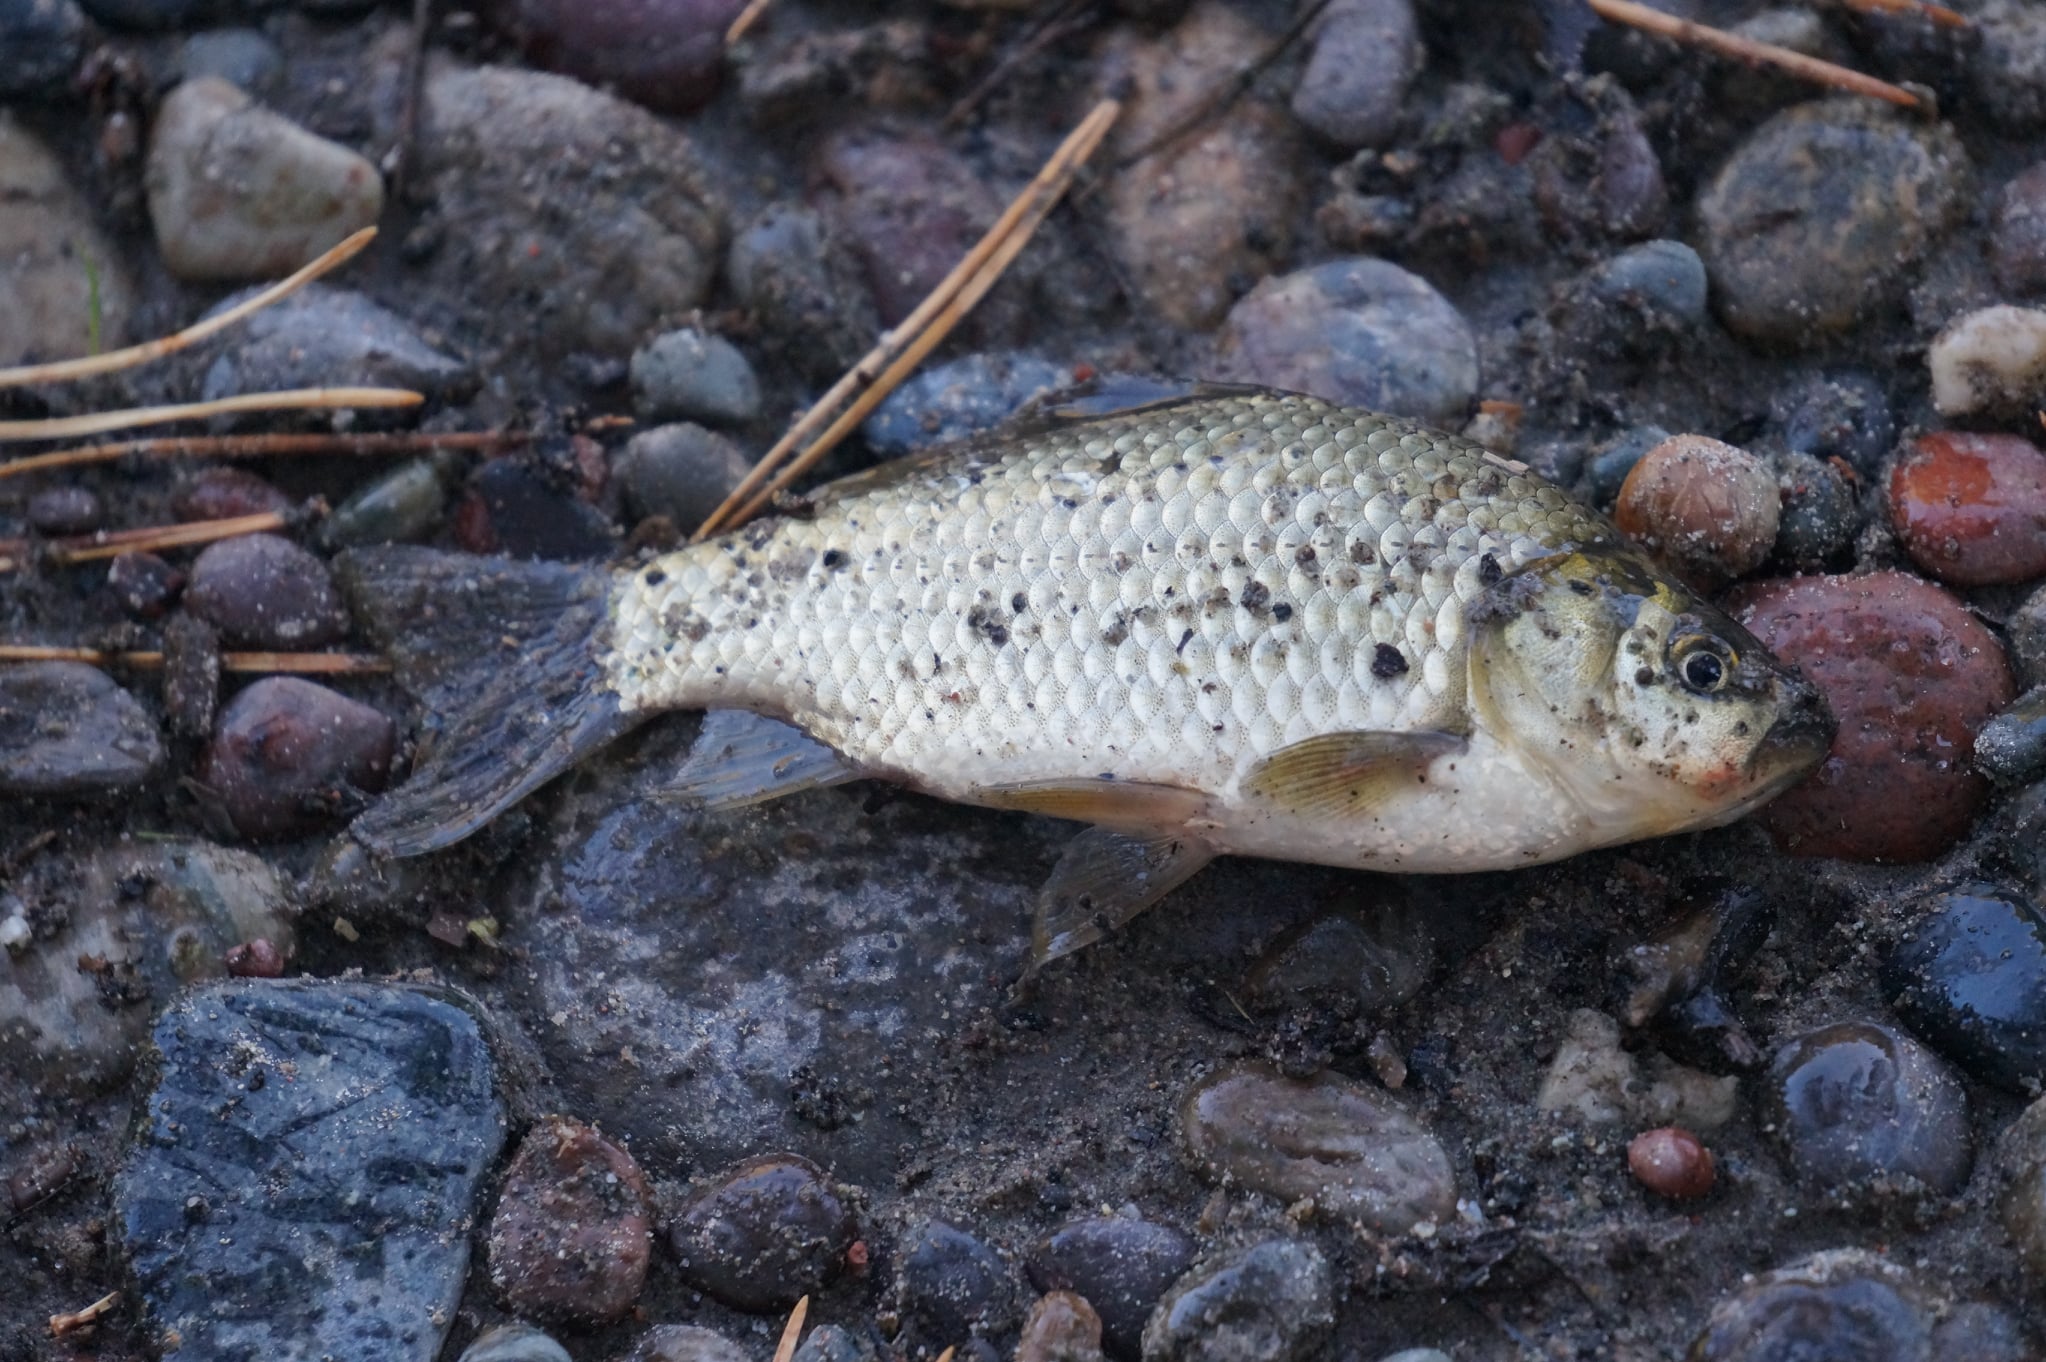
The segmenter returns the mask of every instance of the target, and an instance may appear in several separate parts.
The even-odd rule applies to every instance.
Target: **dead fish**
[[[411,779],[356,820],[352,834],[375,854],[406,857],[452,844],[603,744],[669,709],[714,710],[675,790],[721,808],[856,778],[889,779],[942,798],[1087,822],[1053,871],[1037,907],[1032,967],[1098,940],[1221,854],[1259,856],[1396,872],[1461,872],[1533,865],[1599,847],[1731,822],[1805,775],[1826,753],[1835,725],[1818,692],[1728,617],[1655,567],[1598,515],[1518,462],[1398,418],[1275,391],[1203,389],[1105,414],[1060,408],[1032,424],[894,461],[813,492],[802,516],[768,520],[628,569],[476,559],[399,546],[344,554],[341,578],[429,714]]]

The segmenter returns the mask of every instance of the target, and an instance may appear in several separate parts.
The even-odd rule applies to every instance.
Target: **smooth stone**
[[[469,552],[565,560],[608,558],[616,549],[617,530],[601,511],[563,488],[526,458],[501,456],[485,463],[472,475],[467,492],[456,510],[454,529],[457,542]]]
[[[1064,1291],[1053,1291],[1039,1298],[1026,1313],[1014,1357],[1016,1362],[1098,1362],[1102,1357],[1102,1321],[1090,1303],[1079,1295]]]
[[[171,511],[176,520],[187,522],[232,518],[265,513],[284,515],[295,509],[291,498],[269,481],[245,469],[232,466],[215,466],[178,481],[171,493]]]
[[[180,48],[178,63],[183,80],[212,76],[251,94],[264,94],[278,82],[283,72],[284,59],[276,44],[258,30],[250,28],[223,28],[191,33]]]
[[[1478,389],[1479,359],[1475,334],[1457,309],[1425,280],[1385,260],[1349,258],[1265,280],[1231,310],[1218,346],[1223,375],[1438,424],[1460,425]]]
[[[167,1359],[320,1356],[339,1362],[433,1362],[455,1317],[468,1267],[470,1225],[483,1179],[504,1140],[504,1114],[495,1094],[491,1051],[474,1016],[438,993],[388,985],[291,980],[237,980],[195,988],[166,1010],[153,1031],[160,1064],[132,1156],[114,1191],[115,1224],[157,1347]]]
[[[0,796],[64,798],[100,795],[134,788],[151,780],[165,756],[156,726],[135,698],[99,669],[76,662],[42,661],[0,667]]]
[[[1704,436],[1678,434],[1647,452],[1628,474],[1614,510],[1615,525],[1677,576],[1701,589],[1710,590],[1759,568],[1774,546],[1780,525],[1781,495],[1773,468],[1748,451]]]
[[[1632,1030],[1650,1029],[1661,1052],[1672,1060],[1718,1074],[1741,1073],[1760,1067],[1763,1057],[1728,999],[1744,992],[1731,981],[1768,939],[1776,918],[1771,896],[1749,883],[1714,878],[1696,885],[1678,905],[1681,914],[1647,940],[1627,947],[1615,962],[1615,977],[1626,988],[1621,1020]]]
[[[1030,355],[976,353],[931,368],[909,379],[878,406],[859,429],[863,439],[879,453],[892,456],[951,442],[994,428],[1036,397],[1072,385],[1071,369]]]
[[[1856,491],[1834,466],[1805,454],[1785,453],[1776,462],[1781,501],[1775,555],[1801,571],[1821,571],[1846,555],[1862,522]]]
[[[2021,292],[2046,292],[2046,162],[2039,162],[2012,177],[1999,195],[1991,222],[1990,253],[1998,279],[2008,289]]]
[[[868,1336],[836,1324],[823,1324],[808,1332],[794,1353],[791,1362],[877,1362],[878,1353]]]
[[[1454,1212],[1457,1191],[1447,1156],[1436,1137],[1387,1095],[1330,1072],[1305,1081],[1286,1078],[1260,1064],[1238,1064],[1222,1068],[1197,1083],[1180,1102],[1180,1127],[1189,1154],[1210,1174],[1290,1203],[1309,1198],[1327,1216],[1352,1221],[1380,1234],[1403,1235],[1421,1223],[1447,1220]]]
[[[265,308],[238,326],[206,371],[202,385],[202,398],[212,400],[242,393],[326,386],[390,387],[417,390],[432,399],[452,395],[472,381],[468,367],[426,342],[405,319],[355,291],[314,283],[286,300]],[[207,314],[213,316],[252,295],[253,290],[232,294]]]
[[[1915,1283],[1904,1268],[1857,1248],[1821,1253],[1768,1273],[1718,1303],[1685,1357],[1695,1362],[1940,1362],[1930,1349],[1931,1322]]]
[[[185,598],[187,608],[219,629],[225,642],[250,648],[295,651],[315,649],[347,633],[349,616],[324,562],[288,540],[273,534],[238,536],[209,545],[194,562]]]
[[[423,182],[433,183],[446,240],[425,267],[427,278],[467,305],[491,335],[502,299],[520,299],[520,343],[536,345],[543,360],[580,352],[623,358],[646,336],[703,302],[719,261],[723,211],[694,148],[684,135],[642,109],[566,78],[507,68],[431,69],[425,82],[418,170]]]
[[[1334,1284],[1329,1263],[1311,1242],[1273,1238],[1194,1267],[1178,1281],[1159,1304],[1144,1332],[1143,1362],[1303,1362],[1320,1347],[1334,1326]]]
[[[1795,381],[1771,399],[1771,417],[1789,451],[1822,460],[1840,458],[1864,478],[1873,478],[1893,449],[1894,425],[1889,396],[1880,382],[1855,370],[1813,374]]]
[[[1977,1079],[2020,1093],[2037,1093],[2046,1082],[2046,916],[2031,899],[1993,885],[1976,882],[1932,898],[1908,935],[1894,948],[1881,973],[1882,986],[1907,1026]]]
[[[1803,346],[1844,329],[1898,296],[1909,283],[1913,267],[1960,207],[1968,163],[1962,144],[1947,125],[1901,118],[1869,101],[1831,99],[1797,106],[1769,120],[1737,148],[1699,200],[1702,246],[1720,316],[1729,329],[1752,340]]]
[[[428,537],[445,516],[448,500],[448,481],[454,463],[431,457],[411,460],[359,487],[322,523],[320,535],[323,546],[333,550],[379,544],[413,542]]]
[[[1967,313],[1948,324],[1934,339],[1928,352],[1934,407],[1945,416],[1976,414],[2020,415],[2037,402],[2042,387],[2046,387],[2046,309],[1998,305]]]
[[[900,1244],[895,1290],[903,1313],[916,1319],[934,1337],[948,1340],[998,1333],[1014,1324],[1017,1314],[1016,1286],[1001,1258],[982,1241],[941,1221],[929,1221],[911,1231]]]
[[[182,83],[162,101],[152,131],[145,176],[149,211],[164,262],[179,279],[199,282],[264,279],[290,272],[379,218],[385,197],[381,176],[366,159],[254,103],[244,92],[216,77],[202,77]]]
[[[2027,785],[2046,775],[2046,686],[2039,686],[2020,696],[2010,707],[1990,720],[1977,734],[1974,751],[1977,768],[2002,787]]]
[[[752,367],[738,348],[722,338],[689,327],[663,333],[633,353],[630,366],[635,411],[648,422],[684,419],[730,425],[743,424],[759,416],[762,395]]]
[[[652,1251],[651,1196],[646,1178],[628,1152],[588,1126],[558,1115],[537,1121],[523,1138],[508,1170],[489,1229],[487,1250],[492,1286],[516,1313],[596,1324],[617,1320],[630,1311],[644,1284]]]
[[[1840,724],[1828,757],[1814,775],[1769,805],[1758,818],[1789,854],[1903,863],[1935,858],[1965,833],[1988,793],[1988,784],[1966,760],[1977,730],[2016,695],[1999,641],[1954,596],[1914,576],[1887,570],[1860,576],[1818,576],[1764,581],[1741,587],[1727,601],[1737,619],[1780,659],[1799,667],[1821,690]]]
[[[658,426],[635,434],[618,455],[612,471],[630,514],[637,519],[664,515],[680,532],[689,533],[712,513],[751,471],[753,462],[739,446],[725,436],[688,422]]]
[[[1638,326],[1640,319],[1685,330],[1702,323],[1707,313],[1708,281],[1704,263],[1696,251],[1680,241],[1656,240],[1639,244],[1607,259],[1588,273],[1583,284],[1592,297],[1621,312],[1625,323]]]
[[[1714,1185],[1716,1170],[1714,1157],[1696,1135],[1679,1127],[1659,1127],[1636,1135],[1629,1143],[1627,1153],[1628,1170],[1644,1187],[1667,1199],[1679,1201],[1695,1200],[1708,1195]]]
[[[263,840],[287,838],[322,829],[358,810],[364,794],[379,792],[387,784],[396,742],[395,722],[380,711],[300,677],[265,677],[239,692],[222,710],[212,739],[199,761],[194,776],[243,838]]]
[[[1345,151],[1385,145],[1399,132],[1408,112],[1407,93],[1426,58],[1411,0],[1335,0],[1315,23],[1311,53],[1290,101],[1294,116],[1324,140]]]
[[[0,0],[0,99],[39,97],[57,93],[69,80],[82,55],[87,34],[84,16],[71,0]]]
[[[1960,1084],[1932,1053],[1905,1035],[1872,1023],[1848,1022],[1826,1026],[1793,1038],[1775,1052],[1761,1100],[1762,1118],[1787,1162],[1806,1184],[1826,1193],[1955,1194],[1966,1182],[1973,1158],[1966,1096]]]
[[[125,611],[135,618],[147,620],[160,618],[175,602],[185,583],[185,575],[160,557],[152,553],[129,552],[117,556],[109,565],[107,581],[108,589]]]
[[[2025,1268],[2037,1279],[2046,1280],[2046,1097],[2035,1101],[2003,1132],[1997,1154],[2001,1184],[1997,1210]]]
[[[1099,1314],[1106,1350],[1120,1358],[1135,1358],[1141,1353],[1143,1328],[1162,1296],[1195,1260],[1195,1245],[1189,1237],[1168,1226],[1127,1215],[1076,1220],[1053,1234],[1029,1261],[1030,1280],[1041,1290],[1072,1290],[1087,1300]]]
[[[838,1273],[859,1231],[852,1213],[818,1167],[799,1157],[785,1154],[759,1158],[725,1171],[696,1193],[671,1222],[669,1239],[682,1278],[733,1308],[759,1313],[784,1311],[799,1298],[817,1292]]]
[[[626,1362],[754,1362],[747,1352],[721,1333],[700,1326],[671,1324],[657,1327],[648,1333],[627,1357]]]
[[[1536,1093],[1536,1109],[1556,1113],[1597,1126],[1630,1125],[1637,1128],[1677,1125],[1693,1130],[1716,1130],[1731,1120],[1737,1107],[1738,1077],[1716,1076],[1678,1065],[1660,1054],[1637,1056],[1622,1048],[1621,1029],[1612,1018],[1588,1008],[1571,1012],[1568,1028]]]
[[[665,113],[688,114],[708,102],[719,89],[726,31],[744,6],[744,0],[516,0],[495,17],[512,30],[535,63],[593,86],[614,88],[629,99]]]
[[[60,486],[41,490],[31,496],[25,509],[30,524],[39,534],[57,536],[85,534],[99,527],[104,517],[105,506],[97,494],[81,486]]]
[[[0,110],[0,200],[8,210],[0,215],[0,366],[76,357],[120,344],[126,339],[134,294],[124,263],[126,258],[96,226],[86,201],[67,181],[62,165],[39,140]],[[99,325],[94,334],[95,282]]]
[[[458,1362],[572,1362],[570,1355],[562,1345],[544,1332],[523,1324],[497,1325],[479,1335],[460,1355]]]
[[[738,301],[752,314],[764,353],[812,383],[826,383],[853,365],[873,344],[882,326],[857,258],[820,213],[798,204],[770,205],[733,237],[726,272]]]

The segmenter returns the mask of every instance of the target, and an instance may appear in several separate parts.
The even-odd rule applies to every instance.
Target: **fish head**
[[[1628,547],[1595,547],[1546,556],[1503,578],[1474,601],[1471,609],[1470,688],[1474,718],[1577,805],[1604,845],[1729,823],[1799,781],[1825,758],[1837,724],[1817,688],[1779,660],[1738,623]]]

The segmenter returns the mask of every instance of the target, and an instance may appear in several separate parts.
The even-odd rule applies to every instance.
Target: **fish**
[[[1599,514],[1516,460],[1411,421],[1294,393],[1204,385],[1117,406],[1112,393],[1049,403],[1030,419],[832,481],[772,518],[626,566],[481,559],[407,545],[351,550],[336,561],[343,588],[425,711],[410,779],[355,818],[349,832],[375,856],[414,856],[454,844],[594,751],[666,711],[707,710],[700,737],[662,793],[722,810],[859,778],[891,781],[937,798],[1084,823],[1053,867],[1034,909],[1031,971],[1116,931],[1219,855],[1250,856],[1407,874],[1528,867],[1602,847],[1721,825],[1743,816],[1814,769],[1836,727],[1819,691],[1729,617],[1644,556]]]

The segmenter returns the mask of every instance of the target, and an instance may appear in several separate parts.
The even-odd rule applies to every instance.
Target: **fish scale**
[[[786,519],[664,556],[617,587],[610,678],[626,710],[735,705],[783,715],[860,767],[904,775],[931,792],[960,799],[991,783],[1095,776],[1229,792],[1258,761],[1301,739],[1338,731],[1452,729],[1464,720],[1464,607],[1489,583],[1482,559],[1504,574],[1565,547],[1610,541],[1607,524],[1514,461],[1402,420],[1290,394],[1211,397],[972,445],[908,468],[826,489],[805,519]]]

